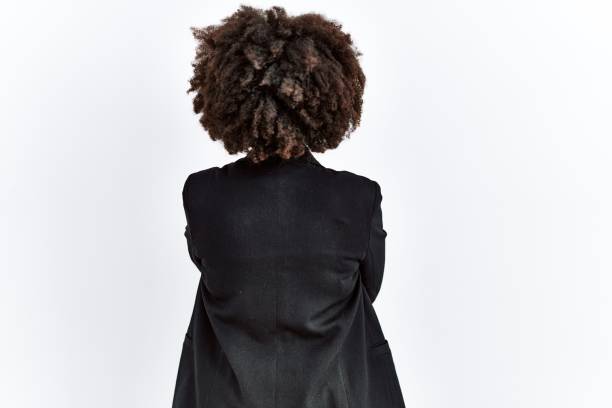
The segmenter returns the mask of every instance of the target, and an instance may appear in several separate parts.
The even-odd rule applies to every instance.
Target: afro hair
[[[222,140],[225,148],[231,155],[244,151],[252,162],[259,162],[271,156],[279,156],[285,159],[302,155],[307,147],[316,153],[335,148],[360,125],[365,76],[357,60],[361,54],[353,44],[350,34],[343,33],[341,24],[316,13],[288,16],[284,8],[276,6],[266,10],[241,5],[237,11],[222,20],[222,24],[202,28],[190,27],[197,42],[196,56],[192,64],[194,70],[187,93],[194,92],[193,109],[196,114],[201,114],[199,121],[212,140]]]

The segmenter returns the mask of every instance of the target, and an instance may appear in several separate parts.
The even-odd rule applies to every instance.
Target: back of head
[[[339,23],[314,13],[289,16],[281,6],[263,10],[243,5],[235,13],[223,20],[222,24],[199,28],[191,28],[198,43],[193,64],[194,72],[188,92],[196,92],[193,102],[194,113],[201,114],[199,121],[212,140],[221,140],[230,155],[245,151],[252,162],[259,162],[271,156],[287,158],[300,156],[307,147],[316,153],[335,148],[359,126],[365,78],[357,59],[361,54],[354,46],[350,35],[343,32]]]

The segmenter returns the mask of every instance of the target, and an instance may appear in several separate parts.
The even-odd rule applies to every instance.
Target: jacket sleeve
[[[198,254],[192,238],[191,227],[191,220],[189,208],[189,201],[190,175],[186,180],[182,192],[183,208],[184,208],[186,223],[184,234],[186,240],[188,252],[190,258],[200,271],[203,272],[203,266],[201,257]]]
[[[360,269],[361,279],[371,302],[374,302],[380,291],[383,279],[385,264],[385,240],[388,232],[383,228],[382,209],[381,207],[382,197],[380,185],[374,181],[374,195],[373,204],[370,222],[369,239],[366,252],[364,257],[360,263]]]
[[[187,244],[188,253],[192,261],[198,266],[200,265],[201,261],[193,245],[193,242],[191,236],[190,228],[188,224],[187,224],[185,228],[184,236],[185,236]]]

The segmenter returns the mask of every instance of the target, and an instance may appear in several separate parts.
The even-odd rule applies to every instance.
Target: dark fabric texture
[[[256,165],[242,158],[221,167],[215,167],[189,174],[182,192],[187,224],[185,234],[189,256],[199,271],[200,279],[192,315],[184,338],[172,408],[405,408],[390,346],[383,333],[373,305],[381,289],[384,274],[386,232],[383,228],[380,185],[375,181],[353,173],[323,167],[308,150],[305,155],[287,160],[272,157]]]

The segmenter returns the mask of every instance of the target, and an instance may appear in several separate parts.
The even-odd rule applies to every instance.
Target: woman
[[[212,140],[222,140],[228,153],[246,152],[246,156],[221,167],[214,167],[188,175],[182,192],[187,224],[185,231],[189,254],[201,275],[193,313],[184,340],[174,395],[173,408],[338,408],[402,408],[404,404],[390,348],[372,305],[381,288],[385,259],[385,232],[382,221],[380,184],[364,176],[324,167],[311,153],[333,149],[359,125],[365,79],[357,59],[360,54],[338,24],[314,13],[289,17],[281,6],[264,11],[243,5],[237,12],[223,20],[223,24],[193,30],[198,45],[189,92],[196,92],[193,107]]]

